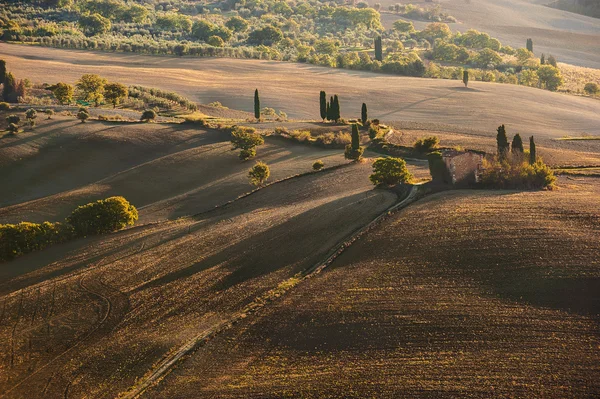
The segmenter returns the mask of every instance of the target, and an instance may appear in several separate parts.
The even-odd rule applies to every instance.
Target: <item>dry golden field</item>
[[[600,196],[600,180],[592,178],[579,181],[561,180],[561,190],[549,192],[454,191],[433,195],[407,208],[358,241],[321,274],[305,282],[263,312],[206,344],[147,395],[152,398],[212,397],[217,398],[321,398],[504,397],[595,398],[600,390],[600,295]]]
[[[560,137],[565,135],[600,134],[598,119],[600,104],[597,100],[521,86],[481,82],[473,82],[467,90],[457,81],[392,76],[368,72],[334,69],[303,64],[267,61],[215,58],[185,58],[157,57],[118,53],[104,53],[21,46],[0,43],[0,54],[17,78],[28,78],[35,82],[54,83],[59,80],[73,83],[84,73],[95,73],[119,82],[154,87],[177,92],[195,101],[206,104],[217,101],[230,108],[252,112],[254,90],[259,87],[262,105],[286,112],[290,118],[315,120],[319,118],[318,99],[320,89],[340,96],[342,118],[355,118],[359,116],[362,102],[368,103],[370,117],[387,121],[411,121],[429,125],[434,124],[471,129],[494,136],[496,127],[503,123],[514,131],[539,137]]]

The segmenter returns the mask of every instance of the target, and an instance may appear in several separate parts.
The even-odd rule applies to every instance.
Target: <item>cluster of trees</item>
[[[328,102],[327,96],[325,91],[320,91],[320,115],[324,123],[325,120],[337,122],[341,119],[341,115],[339,99],[337,95],[331,96]]]
[[[530,189],[553,188],[556,181],[556,178],[551,169],[545,164],[541,158],[537,156],[535,143],[533,135],[530,139],[529,151],[525,151],[522,139],[518,133],[514,136],[512,142],[509,142],[506,132],[505,126],[501,125],[497,130],[497,155],[494,157],[485,157],[483,171],[481,178],[481,183],[485,186],[500,188],[525,188]]]
[[[134,224],[138,218],[138,210],[123,197],[112,197],[86,204],[75,209],[65,221],[56,223],[44,222],[40,224],[25,222],[17,224],[8,224],[0,225],[0,260],[5,261],[33,251],[40,250],[54,244],[67,241],[75,238],[107,233],[119,230]]]
[[[452,16],[446,13],[442,12],[440,5],[438,4],[432,7],[425,8],[410,4],[404,4],[396,3],[398,4],[388,6],[389,11],[390,11],[410,19],[438,22],[446,22],[453,23],[457,20]]]

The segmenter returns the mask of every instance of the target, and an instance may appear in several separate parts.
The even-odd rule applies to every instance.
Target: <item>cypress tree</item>
[[[528,40],[527,38],[526,46],[527,50],[530,50],[528,51],[533,52],[533,42],[531,38],[529,38]]]
[[[365,103],[362,104],[361,113],[361,119],[363,126],[365,126],[368,118],[367,107]]]
[[[530,145],[529,152],[530,150],[529,158],[529,162],[531,165],[535,164],[537,160],[536,153],[536,148],[533,135],[530,138]]]
[[[6,64],[5,60],[0,60],[0,84],[3,84],[5,80],[7,71],[6,68]]]
[[[255,90],[254,99],[254,115],[257,120],[261,119],[260,118],[261,113],[260,112],[260,101],[259,96],[258,89]]]
[[[330,121],[332,121],[335,119],[334,116],[334,109],[335,103],[334,105],[334,100],[333,96],[330,97],[329,106],[328,117],[326,118]]]
[[[511,146],[511,152],[514,154],[522,154],[524,153],[524,149],[523,142],[519,134],[516,134],[513,138]]]
[[[540,64],[543,65],[545,65],[545,55],[542,53],[540,60]]]
[[[330,102],[327,102],[326,105],[326,118],[329,122],[331,119],[331,109]]]
[[[11,103],[17,103],[17,93],[16,91],[17,87],[17,83],[13,75],[10,72],[6,74],[3,85],[2,98],[3,96],[4,101]]]
[[[506,157],[510,147],[506,133],[506,130],[504,125],[502,125],[498,127],[497,132],[497,149],[498,155],[501,159]]]
[[[339,100],[337,95],[334,95],[334,99],[333,100],[334,104],[332,108],[333,108],[332,112],[333,114],[332,116],[336,123],[340,120],[341,117]]]
[[[321,91],[320,94],[320,116],[324,122],[327,117],[327,102],[326,95],[325,91]]]
[[[464,70],[463,73],[463,82],[466,88],[468,86],[469,78],[469,74],[468,70]]]
[[[351,146],[352,150],[358,150],[360,146],[360,141],[358,125],[356,123],[352,125]]]
[[[382,40],[381,36],[379,36],[374,39],[375,55],[375,59],[379,61],[382,61],[383,59],[382,44]]]

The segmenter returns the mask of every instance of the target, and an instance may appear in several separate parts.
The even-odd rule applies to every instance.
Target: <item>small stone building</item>
[[[447,184],[451,184],[457,186],[467,186],[478,182],[482,170],[483,162],[483,155],[479,153],[471,151],[461,151],[448,149],[430,155],[429,162],[431,172],[434,181],[441,181]],[[435,167],[432,163],[436,163]]]

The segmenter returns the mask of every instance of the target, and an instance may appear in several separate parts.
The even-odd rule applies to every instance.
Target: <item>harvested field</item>
[[[264,312],[211,341],[181,365],[147,396],[157,398],[216,397],[220,398],[457,397],[489,398],[495,397],[593,398],[600,392],[600,328],[600,244],[597,238],[600,231],[600,186],[597,179],[586,179],[576,183],[561,179],[562,190],[550,192],[455,191],[433,195],[404,210],[353,245],[324,272],[296,288]]]
[[[194,218],[137,227],[114,234],[76,241],[24,256],[1,266],[0,301],[3,307],[0,325],[0,350],[0,393],[12,397],[57,397],[68,391],[69,397],[111,398],[128,388],[165,354],[181,345],[204,329],[208,330],[283,281],[317,262],[344,237],[365,224],[397,200],[394,194],[381,190],[373,190],[367,178],[371,165],[363,162],[294,179],[267,187],[226,207]]]
[[[254,89],[260,85],[262,105],[285,111],[291,118],[318,119],[318,93],[320,89],[340,96],[342,116],[348,118],[359,116],[361,103],[368,103],[370,117],[387,121],[405,120],[426,123],[439,123],[487,132],[493,137],[496,127],[503,123],[522,133],[556,137],[565,135],[600,134],[598,119],[600,104],[597,100],[520,86],[480,82],[473,82],[467,90],[457,81],[401,77],[357,71],[331,69],[303,64],[266,61],[215,58],[176,58],[144,56],[132,54],[92,52],[0,44],[0,53],[7,62],[8,68],[20,78],[26,77],[35,82],[47,82],[51,76],[60,76],[60,80],[73,83],[84,73],[95,72],[109,79],[132,85],[157,86],[162,89],[177,92],[192,100],[207,103],[218,101],[230,108],[252,111]],[[316,90],[315,82],[322,82]]]

